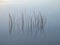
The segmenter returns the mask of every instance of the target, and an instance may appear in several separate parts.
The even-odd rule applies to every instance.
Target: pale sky
[[[47,5],[45,4],[49,5],[47,4],[51,5],[53,4],[54,5],[59,5],[60,4],[60,0],[0,0],[0,4],[2,7],[2,5],[15,4],[28,5]]]
[[[0,3],[11,4],[40,4],[44,3],[42,4],[47,3],[51,3],[58,2],[56,3],[60,2],[60,0],[0,0]]]

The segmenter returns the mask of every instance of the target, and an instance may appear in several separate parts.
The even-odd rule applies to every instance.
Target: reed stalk
[[[22,30],[24,33],[24,22],[23,11],[22,14]]]
[[[15,19],[14,15],[12,15],[14,23],[13,26],[14,24],[14,31],[15,29]]]
[[[9,12],[9,35],[10,35],[12,31],[13,25],[12,17],[11,16]]]
[[[32,34],[32,16],[31,19],[31,27],[30,25],[31,32],[31,36]]]
[[[43,22],[44,24],[42,16],[40,14],[41,18],[40,16],[41,21],[40,24],[41,31],[45,31],[43,29],[44,27]]]

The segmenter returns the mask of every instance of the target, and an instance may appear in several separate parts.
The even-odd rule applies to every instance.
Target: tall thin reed
[[[23,11],[22,14],[22,30],[24,33],[24,22]]]
[[[31,18],[31,24],[30,28],[31,34],[32,36],[32,16]]]
[[[46,34],[44,30],[44,26],[46,22],[46,19],[44,22],[44,17],[43,19],[42,15],[40,15],[40,21],[41,19],[40,24],[41,32],[45,33],[44,34],[44,38],[46,38]]]
[[[13,25],[12,17],[11,16],[9,12],[9,35],[10,35],[12,31]]]
[[[36,18],[35,9],[35,7],[33,12],[34,14],[34,28],[36,25]]]
[[[44,31],[44,20],[42,15],[41,12],[39,11],[38,15],[39,14],[39,28],[40,28],[39,30],[42,32],[42,31]],[[41,29],[41,30],[40,29]]]
[[[38,16],[36,24],[37,31],[36,29],[35,33],[35,37],[40,29],[40,22],[39,18],[40,18],[38,14],[37,18]]]
[[[43,30],[44,28],[43,22],[44,24],[42,15],[40,15],[41,22],[40,23],[41,32],[45,30]]]
[[[12,15],[13,17],[14,25],[13,23],[14,27],[14,31],[15,29],[15,19],[14,15]]]

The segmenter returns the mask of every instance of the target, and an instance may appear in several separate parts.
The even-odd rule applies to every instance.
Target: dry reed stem
[[[12,17],[11,16],[9,12],[9,20],[10,18],[9,23],[9,35],[10,35],[12,31],[13,25]]]

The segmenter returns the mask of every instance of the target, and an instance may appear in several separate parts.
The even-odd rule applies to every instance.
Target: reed
[[[35,32],[35,38],[37,34],[40,29],[40,25],[39,27],[40,23],[39,16],[38,14],[37,19],[36,26],[37,30]]]
[[[44,31],[44,27],[46,23],[46,19],[43,18],[41,14],[40,17],[40,21],[41,19],[40,24],[41,31],[45,32]]]
[[[14,15],[12,15],[14,24],[13,23],[14,27],[14,31],[15,29],[15,19]]]
[[[28,35],[29,35],[29,31],[30,27],[29,29],[30,24],[29,26],[29,19],[28,21],[28,29],[27,27],[28,31]]]
[[[22,32],[24,32],[24,22],[23,11],[22,14]]]
[[[35,18],[34,25],[35,28],[36,24],[36,18],[35,9],[35,7],[33,12],[34,14],[34,20]]]
[[[32,26],[33,28],[32,20],[32,16],[31,19],[31,23],[30,30],[32,36]]]
[[[37,16],[37,24],[36,22],[37,26],[36,24],[37,27],[37,31],[36,29],[35,36],[36,36],[38,32],[39,31],[44,33],[44,37],[46,37],[46,34],[44,30],[44,26],[46,23],[46,19],[44,22],[44,19],[41,13],[39,12]]]
[[[39,29],[41,32],[45,30],[43,30],[44,28],[44,20],[42,15],[40,11],[39,11],[38,15],[38,19]]]
[[[12,31],[13,25],[12,17],[11,16],[9,12],[9,35],[10,35]]]
[[[44,24],[43,20],[42,15],[40,15],[41,17],[40,16],[41,21],[40,24],[41,32],[45,30],[43,30],[44,28],[43,22]]]
[[[32,36],[33,32],[33,28],[37,29],[35,33],[36,36],[38,32],[39,31],[44,32],[44,26],[46,24],[46,20],[45,22],[44,19],[41,13],[39,11],[38,16],[36,13],[34,8],[33,15],[34,17],[31,16],[29,20],[28,21],[28,33],[32,33],[31,34]],[[15,29],[15,19],[14,15],[11,16],[9,12],[9,36],[11,33],[14,26],[14,31]],[[25,17],[24,19],[24,13],[22,11],[22,16],[21,20],[22,18],[21,23],[21,28],[23,33],[24,33],[25,27],[24,28],[25,24],[25,19],[24,21]],[[25,16],[26,14],[26,9],[25,11]],[[19,22],[18,25],[19,26]],[[37,16],[37,17],[36,18],[36,16]],[[33,19],[34,19],[34,20],[33,21]],[[18,27],[18,28],[19,28],[20,27]],[[29,32],[29,31],[30,31],[31,32]],[[44,33],[44,34],[45,34],[46,33]]]
[[[44,17],[43,19],[42,15],[40,15],[40,28],[41,30],[39,31],[43,32],[44,36],[44,40],[46,38],[46,34],[44,30],[44,26],[46,23],[46,19],[44,22]]]

